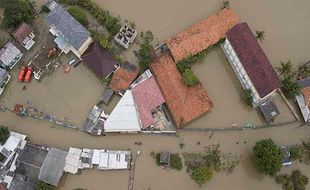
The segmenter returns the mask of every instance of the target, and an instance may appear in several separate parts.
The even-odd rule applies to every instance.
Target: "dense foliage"
[[[277,72],[278,70],[280,76],[283,78],[291,77],[292,75],[292,78],[295,74],[295,71],[293,65],[290,60],[286,62],[281,61],[280,66],[275,68],[277,69]]]
[[[5,143],[9,137],[10,136],[10,132],[7,127],[1,126],[0,127],[0,143],[1,145]]]
[[[42,181],[38,181],[36,185],[35,190],[55,190],[56,188],[54,186],[47,184],[46,183]]]
[[[303,146],[299,145],[292,145],[294,146],[290,147],[290,156],[292,160],[297,160],[301,161],[303,160],[304,150]]]
[[[273,176],[274,176],[281,170],[282,166],[282,162],[283,154],[280,148],[274,143],[272,139],[265,139],[267,140],[262,140],[257,142],[253,148],[253,152],[252,156],[255,167],[256,166],[257,170],[266,175]]]
[[[180,154],[171,154],[170,157],[170,167],[174,169],[179,170],[179,171],[182,170],[183,166],[182,164],[182,160],[180,156],[178,155]]]
[[[307,189],[305,188],[308,183],[309,180],[307,176],[303,175],[300,170],[294,170],[291,175],[286,174],[282,174],[275,177],[275,179],[276,183],[281,184],[283,190],[303,190]]]
[[[88,25],[88,20],[85,12],[80,7],[76,6],[71,6],[68,8],[68,12],[79,22],[83,25],[85,26]]]
[[[242,98],[246,104],[247,105],[251,106],[253,101],[253,97],[252,92],[250,89],[244,89],[242,92]]]
[[[143,72],[148,68],[152,60],[152,54],[153,48],[151,43],[153,39],[153,34],[149,31],[148,31],[144,34],[145,33],[141,33],[141,40],[140,47],[138,51],[134,51],[135,56],[137,57],[140,68],[140,71]]]
[[[2,21],[1,25],[5,28],[14,28],[21,24],[23,22],[30,23],[35,17],[35,12],[30,1],[28,0],[2,0],[1,5],[4,10]]]
[[[200,185],[204,184],[205,183],[211,179],[213,174],[213,171],[208,167],[204,166],[202,167],[194,168],[192,171],[191,176],[196,182],[197,183]]]
[[[284,94],[287,98],[291,99],[293,98],[301,92],[301,86],[295,81],[294,81],[293,77],[289,77],[291,76],[284,78],[282,81],[282,90]]]
[[[198,83],[199,81],[199,80],[190,69],[185,69],[184,73],[182,75],[183,80],[186,85],[188,86],[192,86]]]

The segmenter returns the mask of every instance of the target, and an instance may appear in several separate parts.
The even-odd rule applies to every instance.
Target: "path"
[[[133,190],[134,188],[133,189],[134,185],[134,176],[135,170],[136,160],[138,156],[138,154],[135,154],[133,157],[133,161],[130,169],[129,180],[128,186],[128,190]]]

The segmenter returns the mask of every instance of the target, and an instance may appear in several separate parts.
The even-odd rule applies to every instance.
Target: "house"
[[[0,51],[0,67],[4,68],[5,69],[12,69],[18,62],[21,58],[22,58],[23,54],[17,47],[10,42],[8,42]]]
[[[123,47],[127,49],[132,42],[133,44],[133,42],[137,35],[137,31],[131,27],[126,24],[127,25],[122,26],[120,30],[116,35],[114,38],[115,41]]]
[[[235,12],[230,9],[224,9],[220,11],[197,23],[186,29],[170,39],[166,41],[166,43],[171,52],[172,55],[176,63],[189,56],[190,55],[194,55],[204,50],[220,41],[221,39],[225,38],[226,32],[236,25],[239,21],[239,17]]]
[[[268,100],[275,95],[277,90],[281,87],[281,82],[270,62],[251,31],[247,23],[239,23],[226,33],[227,37],[224,42],[221,46],[228,60],[239,80],[241,84],[244,89],[250,89],[252,93],[253,99],[253,107],[256,107]]]
[[[107,50],[101,47],[98,42],[93,42],[81,57],[84,63],[91,71],[95,73],[96,77],[100,79],[104,79],[108,77],[118,66],[119,64],[114,58],[112,54]]]
[[[139,119],[141,126],[142,129],[146,129],[154,125],[158,122],[158,119],[154,117],[155,113],[158,112],[162,111],[161,107],[165,102],[165,100],[157,83],[154,77],[149,70],[146,70],[137,80],[138,82],[135,81],[131,86],[131,88],[133,95],[134,102],[138,112]]]
[[[9,81],[10,81],[11,77],[8,72],[4,69],[0,68],[0,95],[3,93],[5,88]]]
[[[126,63],[120,65],[114,72],[110,83],[108,87],[116,93],[122,93],[128,89],[131,83],[132,83],[139,73],[139,69],[138,69],[133,65],[127,62],[124,62]]]
[[[162,92],[166,102],[170,111],[175,124],[178,127],[182,126],[209,111],[213,105],[207,93],[203,88],[202,84],[198,84],[194,86],[189,87],[184,84],[182,77],[180,73],[177,68],[176,64],[171,55],[167,53],[161,56],[161,57],[154,59],[150,66],[153,73]]]
[[[269,123],[273,121],[278,114],[279,116],[279,111],[276,105],[273,101],[269,100],[270,101],[267,101],[259,105],[259,108],[266,122]]]
[[[63,174],[63,170],[65,165],[66,160],[67,152],[59,149],[53,148],[51,148],[48,152],[48,153],[44,162],[42,166],[39,174],[38,179],[48,184],[55,186],[57,186]]]
[[[82,54],[86,51],[88,47],[92,42],[91,33],[86,29],[61,6],[53,1],[46,6],[50,9],[50,13],[46,16],[46,20],[50,26],[50,32],[56,37],[54,41],[62,52],[66,54],[71,51],[79,58],[80,58]]]
[[[33,40],[35,36],[31,27],[27,24],[26,23],[22,23],[12,34],[17,41],[21,43],[20,44],[28,50],[35,44],[34,40]]]
[[[310,120],[310,77],[303,79],[296,82],[301,86],[301,93],[296,96],[295,95],[295,100],[296,100],[303,117],[305,122],[309,122]]]
[[[103,170],[113,170],[128,169],[130,168],[131,160],[131,152],[129,151],[109,150],[99,150],[95,149],[93,153],[92,164],[94,165],[98,165],[98,169]]]
[[[131,133],[136,133],[140,131],[142,131],[141,130],[138,113],[134,101],[133,94],[132,90],[127,90],[122,97],[106,120],[104,126],[104,131],[106,132],[110,132]]]

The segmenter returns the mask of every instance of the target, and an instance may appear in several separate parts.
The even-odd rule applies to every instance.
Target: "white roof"
[[[92,161],[92,165],[93,164],[99,165],[100,161],[100,152],[102,151],[95,149],[93,153]]]
[[[302,93],[296,96],[295,97],[299,107],[303,116],[305,122],[310,119],[309,116],[310,112],[308,107],[307,107],[305,99]]]
[[[5,66],[12,66],[10,65],[22,56],[22,55],[21,51],[15,46],[10,42],[9,41],[0,51],[0,59]]]
[[[107,119],[104,126],[105,132],[136,132],[141,130],[137,111],[135,106],[133,97],[132,92],[131,90],[127,90],[124,95],[118,103],[110,115]]]
[[[26,139],[26,135],[21,134],[13,132],[10,132],[10,136],[9,137],[5,143],[1,148],[2,149],[4,148],[9,151],[12,152],[19,146],[19,144],[21,141]],[[21,143],[22,146],[25,143]]]
[[[98,166],[98,169],[107,170],[124,169],[128,169],[128,167],[130,164],[130,155],[131,155],[130,151],[126,151],[110,150],[94,150],[93,158],[93,162],[91,163],[99,165]]]
[[[66,157],[66,161],[64,169],[65,172],[69,172],[73,174],[76,174],[78,171],[80,164],[80,158],[82,151],[81,149],[75,148],[70,148],[67,156]]]

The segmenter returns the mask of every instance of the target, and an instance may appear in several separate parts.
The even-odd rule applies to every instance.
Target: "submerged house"
[[[17,41],[21,43],[20,44],[28,50],[35,44],[34,40],[33,40],[35,36],[33,31],[31,27],[27,24],[26,23],[22,23],[12,34]]]
[[[5,69],[12,69],[18,62],[21,58],[22,58],[23,54],[17,47],[10,42],[8,42],[0,51],[0,67],[4,68]]]
[[[9,75],[8,71],[7,71],[4,69],[0,68],[0,95],[3,93],[6,86],[10,80],[11,76]]]
[[[93,40],[92,40],[90,32],[86,29],[61,6],[53,1],[46,6],[50,9],[50,11],[46,18],[47,21],[50,26],[50,32],[56,37],[54,41],[62,52],[66,54],[71,51],[79,58],[87,49]]]
[[[239,80],[241,84],[244,89],[250,89],[252,93],[253,102],[252,104],[254,108],[265,102],[275,95],[277,90],[281,87],[281,82],[270,62],[251,31],[247,23],[240,23],[227,32],[225,42],[221,45],[224,52],[227,58]]]
[[[295,98],[296,100],[303,117],[304,121],[308,123],[310,120],[310,77],[297,81],[298,84],[302,87],[301,92],[299,95],[295,96]]]
[[[114,58],[112,54],[107,50],[101,47],[98,43],[99,42],[93,42],[81,57],[84,63],[91,71],[95,73],[96,77],[100,79],[104,79],[110,76],[115,69],[119,66],[119,64]]]

